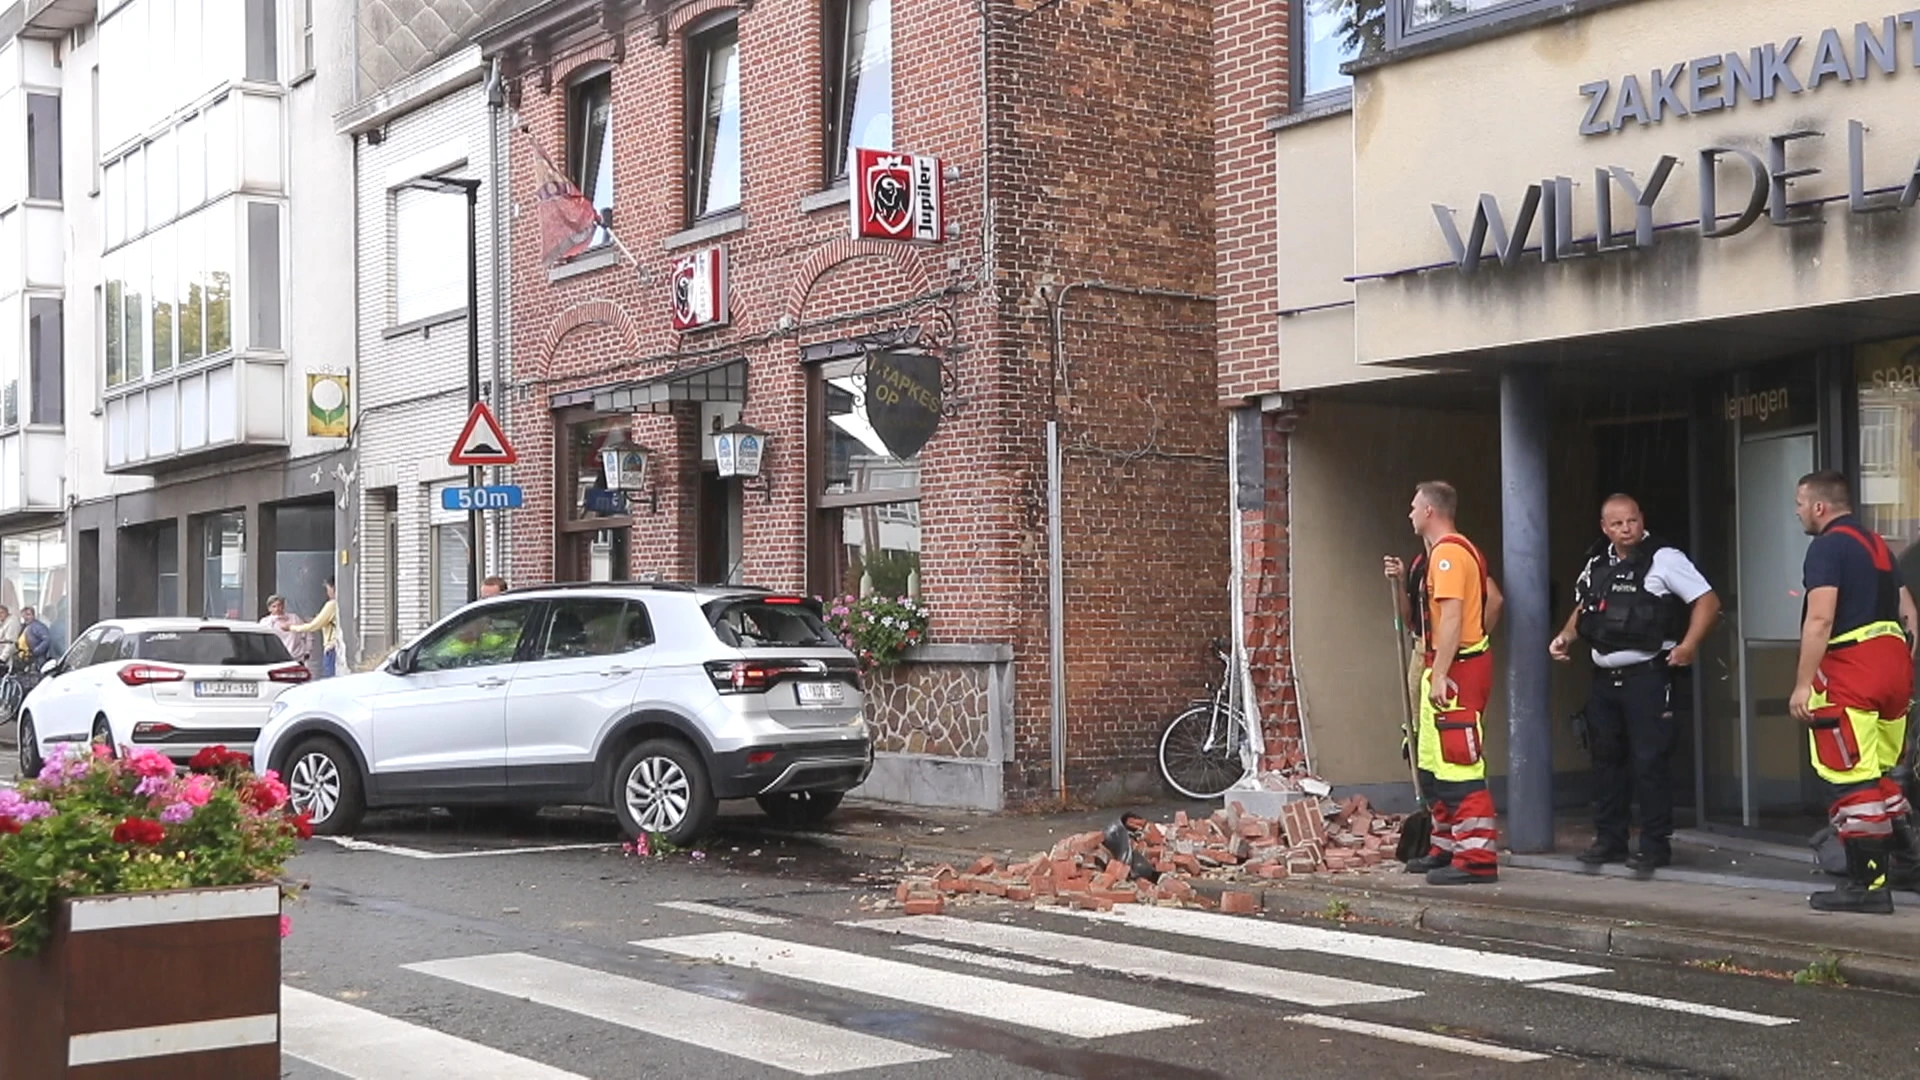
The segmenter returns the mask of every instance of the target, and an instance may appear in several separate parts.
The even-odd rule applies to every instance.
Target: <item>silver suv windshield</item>
[[[799,597],[733,597],[709,602],[702,607],[723,644],[738,648],[806,648],[839,647],[841,643],[827,627],[812,603]]]

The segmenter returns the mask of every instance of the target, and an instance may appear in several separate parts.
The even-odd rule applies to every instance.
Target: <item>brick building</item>
[[[1214,387],[1207,8],[1179,3],[784,0],[609,3],[553,0],[480,34],[482,52],[499,60],[516,131],[506,145],[511,201],[511,384],[496,403],[521,459],[509,474],[527,493],[507,541],[515,580],[642,577],[740,581],[823,594],[915,590],[933,609],[932,645],[872,682],[880,760],[866,793],[908,801],[992,807],[1057,792],[1108,799],[1151,786],[1157,729],[1210,678],[1203,642],[1226,630],[1227,464]],[[848,144],[939,158],[944,179],[945,235],[920,243],[850,236]],[[904,460],[885,448],[865,417],[866,372],[901,356],[937,358],[941,406],[931,438]],[[612,227],[572,260],[546,265],[537,202],[542,152],[574,179]],[[674,329],[675,264],[726,261],[727,302]],[[739,422],[768,433],[760,479],[723,479],[715,467],[712,433]],[[645,450],[648,479],[615,507],[597,453],[612,445]]]

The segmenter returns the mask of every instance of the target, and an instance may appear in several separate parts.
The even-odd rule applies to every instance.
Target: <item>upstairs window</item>
[[[27,111],[27,147],[28,197],[35,199],[59,200],[61,196],[60,152],[61,144],[60,98],[49,95],[27,93],[26,97]]]
[[[1380,0],[1305,0],[1298,7],[1300,24],[1295,39],[1298,43],[1296,63],[1296,108],[1331,103],[1347,98],[1351,91],[1351,78],[1340,71],[1340,66],[1361,56],[1376,53],[1383,47],[1388,14],[1387,5]]]
[[[830,0],[825,22],[824,59],[826,124],[825,128],[826,176],[830,182],[846,177],[852,158],[851,148],[893,149],[890,0]]]
[[[465,310],[468,263],[466,209],[464,197],[403,187],[393,191],[392,275],[393,321],[397,326]]]
[[[316,69],[314,39],[314,7],[313,0],[300,0],[300,21],[299,40],[297,48],[297,77],[313,74]]]
[[[604,73],[576,82],[569,91],[568,114],[568,176],[598,212],[603,226],[596,230],[590,246],[598,247],[610,241],[605,225],[612,222],[614,193],[613,135],[611,97],[611,73]]]
[[[690,38],[688,48],[687,188],[690,218],[697,219],[738,207],[741,201],[741,146],[737,24],[729,21]]]

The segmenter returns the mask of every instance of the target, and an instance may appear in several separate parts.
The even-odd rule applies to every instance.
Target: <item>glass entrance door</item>
[[[1792,510],[1796,481],[1815,468],[1815,440],[1811,431],[1743,439],[1737,451],[1738,589],[1737,621],[1740,718],[1738,747],[1739,825],[1771,831],[1802,833],[1810,805],[1817,821],[1819,798],[1811,787],[1803,740],[1786,707],[1795,680],[1802,597],[1802,565],[1809,540]]]

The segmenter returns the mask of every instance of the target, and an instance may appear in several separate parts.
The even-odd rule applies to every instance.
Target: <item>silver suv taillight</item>
[[[771,659],[743,661],[709,661],[704,666],[716,690],[723,694],[763,693],[779,682],[798,677],[809,677],[847,682],[856,689],[862,689],[856,668],[850,664],[838,664],[812,659]]]

